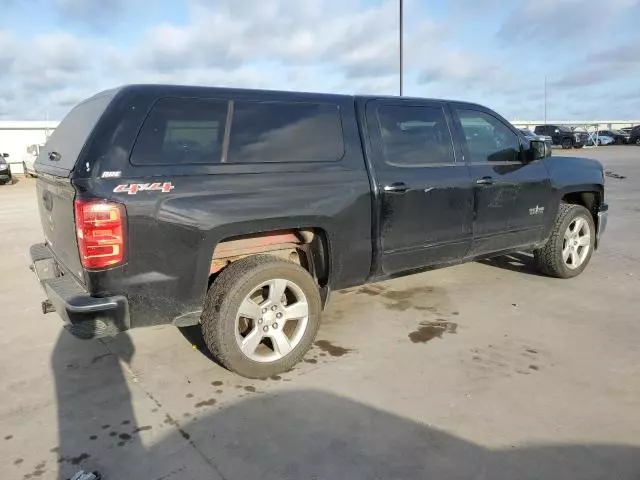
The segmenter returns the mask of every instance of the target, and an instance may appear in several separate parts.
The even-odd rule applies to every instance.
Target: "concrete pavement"
[[[138,329],[108,341],[80,341],[64,332],[56,315],[39,312],[43,295],[27,265],[28,246],[41,240],[33,180],[23,179],[16,185],[0,187],[0,226],[2,230],[0,283],[0,479],[65,479],[81,468],[103,472],[105,480],[121,479],[442,478],[604,478],[637,479],[640,475],[640,246],[640,148],[623,146],[569,152],[598,159],[625,179],[607,178],[607,198],[611,209],[608,231],[587,272],[573,280],[557,280],[537,275],[523,254],[411,276],[334,294],[315,348],[294,371],[266,381],[252,381],[237,377],[209,360],[195,328],[180,330],[170,326]]]

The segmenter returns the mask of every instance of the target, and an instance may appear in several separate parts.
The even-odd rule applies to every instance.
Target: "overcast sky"
[[[233,86],[345,93],[392,94],[398,93],[398,0],[0,0],[0,120],[44,119],[48,110],[50,119],[60,119],[78,101],[104,89],[126,83],[168,83]],[[548,78],[549,119],[640,119],[640,0],[405,0],[405,95],[473,100],[491,107],[510,119],[542,119],[544,75]]]

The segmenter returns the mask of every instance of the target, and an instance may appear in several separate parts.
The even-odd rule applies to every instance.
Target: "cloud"
[[[640,3],[636,0],[610,0],[600,3],[589,0],[518,0],[497,33],[497,37],[507,45],[533,44],[538,47],[549,47],[552,43],[561,44],[570,43],[583,46],[596,40],[602,32],[607,31],[615,20],[622,16],[633,15],[637,16],[640,12]]]
[[[615,82],[625,77],[631,77],[640,73],[640,35],[635,39],[613,48],[607,48],[584,55],[579,64],[573,66],[569,72],[551,83],[554,87],[566,88],[590,87]]]
[[[49,109],[51,118],[61,118],[75,102],[100,90],[126,83],[175,83],[351,93],[394,94],[398,92],[398,0],[270,0],[184,0],[189,9],[176,21],[165,4],[146,18],[132,18],[142,3],[138,0],[52,0],[59,18],[53,31],[49,20],[43,30],[38,23],[32,32],[0,31],[0,115],[4,118],[42,118],[42,112]],[[637,74],[638,40],[629,41],[627,49],[596,48],[581,44],[585,36],[610,31],[612,25],[639,5],[637,0],[613,0],[598,10],[598,17],[587,0],[515,0],[510,4],[495,0],[480,3],[469,0],[451,0],[442,11],[425,7],[423,0],[405,0],[405,91],[411,95],[464,99],[492,105],[505,115],[539,116],[544,69],[556,74],[549,84],[568,93],[584,86],[608,85],[612,78]],[[128,34],[114,39],[108,29],[118,21]],[[20,15],[17,1],[9,8]],[[161,23],[149,18],[165,18]],[[505,43],[518,47],[505,49]]]
[[[113,20],[125,11],[128,2],[125,0],[56,0],[55,5],[59,15],[62,19],[87,24],[93,27],[99,27],[102,29],[106,29],[110,27]]]

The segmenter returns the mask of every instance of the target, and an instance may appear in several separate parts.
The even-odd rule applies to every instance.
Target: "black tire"
[[[546,244],[541,248],[534,251],[534,259],[536,266],[541,273],[558,278],[572,278],[582,273],[588,264],[595,248],[595,242],[596,232],[594,220],[590,212],[584,207],[580,205],[561,203],[558,212],[551,234]],[[580,266],[574,269],[569,268],[565,263],[562,256],[565,233],[571,224],[577,217],[581,217],[585,219],[588,224],[590,231],[590,241],[589,250],[586,257]]]
[[[568,138],[564,138],[566,139],[563,139],[561,144],[563,149],[571,149],[573,146],[573,141],[570,139]]]
[[[640,136],[636,138],[635,141],[635,145],[636,145],[640,146]]]
[[[204,340],[218,362],[230,370],[248,378],[265,378],[285,372],[301,361],[312,345],[320,325],[322,305],[318,287],[312,276],[304,269],[297,264],[268,255],[257,255],[234,262],[220,273],[208,292],[201,319]],[[267,362],[254,361],[243,353],[236,339],[236,318],[240,305],[249,294],[263,283],[275,279],[284,279],[292,282],[303,291],[308,305],[308,322],[301,339],[291,351],[280,359]]]

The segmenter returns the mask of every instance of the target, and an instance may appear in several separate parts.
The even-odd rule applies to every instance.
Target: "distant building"
[[[30,145],[44,144],[59,122],[31,121],[0,121],[0,153],[9,153],[7,160],[11,165],[12,172],[17,173],[22,173],[22,169],[23,161],[30,156],[27,150]]]

